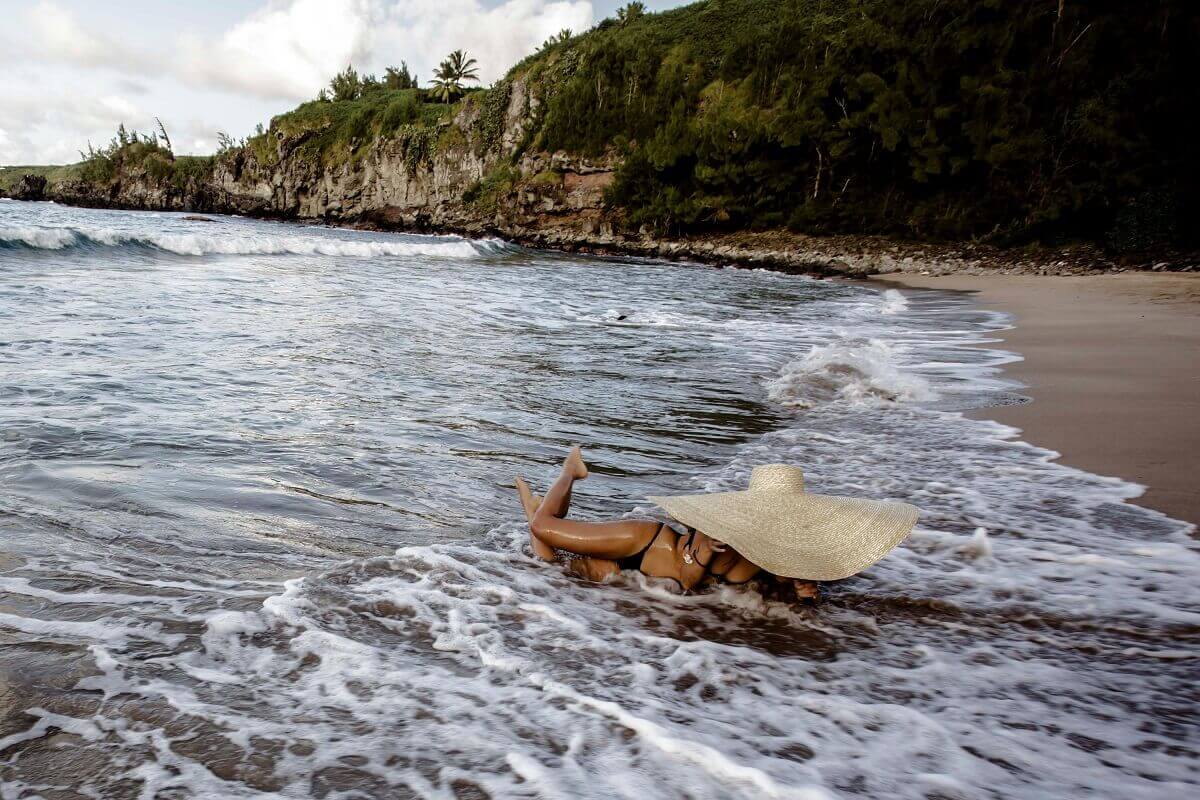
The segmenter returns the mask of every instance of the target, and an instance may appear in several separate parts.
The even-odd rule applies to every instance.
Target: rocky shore
[[[630,234],[608,231],[596,233],[583,229],[552,225],[544,228],[517,226],[464,225],[427,229],[431,232],[457,233],[469,236],[495,235],[530,247],[603,255],[628,256],[727,265],[824,276],[860,277],[905,273],[925,275],[1089,275],[1119,273],[1128,271],[1183,272],[1200,271],[1200,254],[1174,254],[1133,259],[1111,257],[1098,247],[1083,244],[1060,248],[1004,249],[984,244],[915,242],[864,235],[809,236],[784,230],[721,233],[678,238],[658,238],[642,232]],[[359,223],[357,227],[384,230],[388,227]]]

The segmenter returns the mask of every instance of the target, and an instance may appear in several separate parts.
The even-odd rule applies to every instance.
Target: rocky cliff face
[[[46,198],[75,205],[240,214],[287,219],[301,219],[393,229],[454,231],[477,234],[498,234],[524,241],[534,237],[547,244],[603,247],[614,243],[614,219],[604,211],[603,195],[617,165],[615,158],[588,160],[560,153],[519,152],[540,100],[525,80],[513,80],[495,146],[482,148],[472,133],[477,129],[479,106],[469,104],[436,132],[439,140],[453,143],[415,160],[401,138],[382,138],[366,144],[354,157],[332,165],[304,155],[301,148],[309,134],[290,136],[281,131],[270,131],[272,151],[265,155],[247,146],[219,158],[210,175],[180,185],[137,169],[125,169],[106,185],[76,179],[44,188]],[[470,199],[470,191],[497,169],[506,169],[506,182],[484,202]]]

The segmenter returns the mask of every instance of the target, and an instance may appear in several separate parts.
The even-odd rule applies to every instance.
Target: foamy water
[[[1008,320],[952,294],[886,291],[762,272],[572,258],[446,237],[411,237],[7,203],[0,210],[0,404],[0,797],[901,797],[1178,797],[1195,793],[1200,556],[1187,526],[1126,502],[1140,487],[1061,466],[1005,425],[963,417],[962,410],[1015,399],[993,336]],[[519,471],[544,487],[569,443],[582,443],[595,473],[575,494],[579,515],[655,514],[640,498],[653,491],[741,488],[756,462],[799,463],[813,491],[907,500],[923,510],[912,538],[864,575],[832,585],[817,610],[767,602],[750,586],[686,596],[632,572],[607,587],[583,583],[530,557],[510,481]]]

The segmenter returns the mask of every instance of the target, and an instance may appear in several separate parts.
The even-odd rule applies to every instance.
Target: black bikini
[[[662,523],[644,549],[630,556],[615,560],[621,570],[631,569],[640,571],[641,565],[646,553],[661,534],[664,528],[671,528],[667,523]],[[684,545],[684,563],[689,564],[693,563],[700,564],[700,562],[692,550],[692,546],[697,530],[688,527],[687,539]],[[707,572],[716,554],[710,558],[709,564],[701,564]]]

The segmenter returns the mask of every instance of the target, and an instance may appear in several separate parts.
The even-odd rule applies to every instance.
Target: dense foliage
[[[1177,238],[1185,232],[1175,217],[1195,211],[1197,102],[1197,11],[1190,0],[1087,0],[709,0],[657,15],[634,13],[601,23],[592,33],[548,46],[514,69],[542,81],[547,97],[534,147],[594,153],[616,149],[626,158],[610,197],[635,223],[673,230],[701,227],[789,225],[807,231],[886,231],[938,237],[991,235],[1003,239],[1077,235],[1143,244],[1150,238]],[[1169,197],[1173,218],[1154,198]]]

